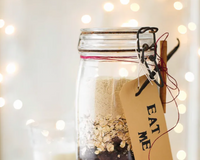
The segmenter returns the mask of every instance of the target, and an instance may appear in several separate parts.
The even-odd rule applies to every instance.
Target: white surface
[[[199,91],[200,85],[199,86],[200,78],[199,80],[200,73],[199,67],[200,69],[200,63],[199,58],[197,54],[195,54],[195,51],[198,51],[199,45],[200,45],[199,40],[199,33],[200,35],[199,28],[198,28],[196,32],[192,32],[190,36],[192,37],[191,41],[190,52],[189,62],[190,66],[189,65],[189,70],[191,70],[195,76],[195,80],[191,83],[189,85],[189,91],[190,99],[188,102],[188,121],[187,126],[188,124],[187,137],[187,151],[188,151],[187,155],[187,159],[190,160],[196,159],[200,159],[199,150],[199,143],[198,138],[199,140],[199,107],[200,99],[199,101],[200,93]],[[200,9],[200,5],[199,0],[191,0],[190,22],[191,21],[192,21],[199,25],[200,25],[200,18],[198,15],[200,14],[199,9]]]

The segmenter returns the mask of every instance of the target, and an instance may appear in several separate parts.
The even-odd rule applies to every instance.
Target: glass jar
[[[78,48],[81,58],[78,80],[76,106],[77,120],[76,118],[77,136],[77,160],[134,160],[134,152],[132,149],[127,123],[123,111],[120,101],[119,93],[123,85],[131,80],[135,79],[144,74],[145,74],[144,68],[140,67],[137,57],[137,37],[136,35],[139,28],[126,28],[108,28],[100,29],[96,28],[86,29],[82,29],[81,31]],[[153,37],[151,33],[145,33],[140,36],[140,46],[146,44],[150,46],[153,42]],[[145,57],[154,54],[152,50],[145,51]]]

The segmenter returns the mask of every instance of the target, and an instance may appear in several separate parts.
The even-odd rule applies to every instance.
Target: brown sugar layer
[[[123,115],[123,110],[120,101],[119,93],[121,89],[124,84],[130,81],[130,79],[124,79],[126,78],[120,79],[115,79],[111,77],[97,77],[96,81],[95,100],[95,114],[98,115],[105,115],[110,114],[115,117],[118,115]]]

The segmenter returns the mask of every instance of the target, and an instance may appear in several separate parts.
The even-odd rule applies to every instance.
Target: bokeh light
[[[138,25],[138,21],[134,19],[132,19],[127,22],[129,23],[124,23],[120,26],[123,27],[137,27]]]
[[[49,133],[49,132],[50,131],[45,130],[41,131],[41,132],[43,136],[48,137]]]
[[[139,4],[135,3],[133,3],[133,5],[132,3],[130,7],[131,9],[131,10],[135,12],[139,11],[140,7]]]
[[[22,108],[23,104],[21,100],[17,100],[13,103],[13,107],[18,110]]]
[[[83,15],[85,16],[81,16],[83,17],[81,18],[82,22],[86,24],[91,22],[91,16],[89,15]]]
[[[194,77],[195,78],[193,73],[191,72],[187,72],[185,75],[185,79],[189,82],[190,82],[194,81]]]
[[[4,75],[0,74],[0,84],[3,80],[3,76]]]
[[[131,68],[132,72],[135,72],[137,68],[136,64],[135,66],[134,64]]]
[[[181,114],[185,114],[187,109],[186,110],[186,106],[184,104],[180,104],[179,106],[178,104],[179,113]]]
[[[5,21],[2,19],[0,19],[0,28],[3,28],[5,24]]]
[[[180,2],[178,1],[174,3],[174,8],[177,10],[181,10],[183,8],[183,4]]]
[[[128,72],[127,69],[124,68],[120,68],[119,73],[120,76],[123,77],[127,77],[128,76]]]
[[[130,19],[128,23],[130,27],[137,27],[138,25],[138,21],[134,19],[131,19],[131,21]]]
[[[188,28],[192,31],[196,30],[197,27],[195,23],[193,22],[191,22],[188,24]]]
[[[187,95],[185,91],[180,91],[180,93],[178,97],[179,100],[184,101],[187,97]]]
[[[129,24],[128,23],[124,23],[120,26],[123,27],[129,27]]]
[[[198,54],[200,57],[200,47],[198,50]]]
[[[178,28],[179,33],[184,34],[187,32],[187,28],[183,25],[180,25]]]
[[[65,122],[62,120],[58,120],[56,123],[56,129],[59,130],[63,130],[65,127]]]
[[[120,1],[123,5],[127,5],[130,1],[131,0],[120,0]]]
[[[9,35],[14,33],[15,29],[14,26],[10,25],[5,28],[5,33]]]
[[[175,126],[174,130],[176,133],[181,133],[183,130],[183,125],[179,123],[178,123],[176,127]]]
[[[182,150],[181,150],[177,152],[177,156],[178,160],[185,160],[186,156],[186,152]]]
[[[1,97],[0,98],[0,107],[3,107],[5,104],[5,99]]]
[[[104,7],[105,11],[110,12],[114,9],[114,5],[112,3],[108,2],[104,4]]]
[[[9,74],[13,74],[16,70],[16,65],[13,63],[9,63],[6,68],[7,73]]]
[[[28,125],[35,122],[33,119],[29,119],[28,121],[27,119],[26,125]]]

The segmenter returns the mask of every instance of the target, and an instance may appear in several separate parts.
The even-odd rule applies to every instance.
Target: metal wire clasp
[[[150,79],[156,83],[159,87],[163,87],[164,85],[164,83],[159,69],[158,65],[156,61],[157,53],[156,40],[156,36],[155,34],[158,30],[158,28],[154,27],[143,27],[139,29],[137,33],[137,46],[138,56],[142,64],[145,64],[147,70],[149,74]],[[153,34],[153,42],[150,47],[148,44],[144,44],[142,47],[142,50],[140,47],[140,35],[146,32],[148,31]],[[154,70],[151,71],[148,62],[147,64],[147,59],[144,55],[145,51],[150,50],[148,49],[154,50],[154,55],[150,55],[149,58],[149,60],[153,62],[155,67]],[[136,94],[137,97],[147,85],[149,82],[148,80],[144,82],[144,83]],[[155,73],[158,73],[160,81],[160,83],[153,77],[157,74]],[[140,53],[141,51],[142,53],[142,54]]]

